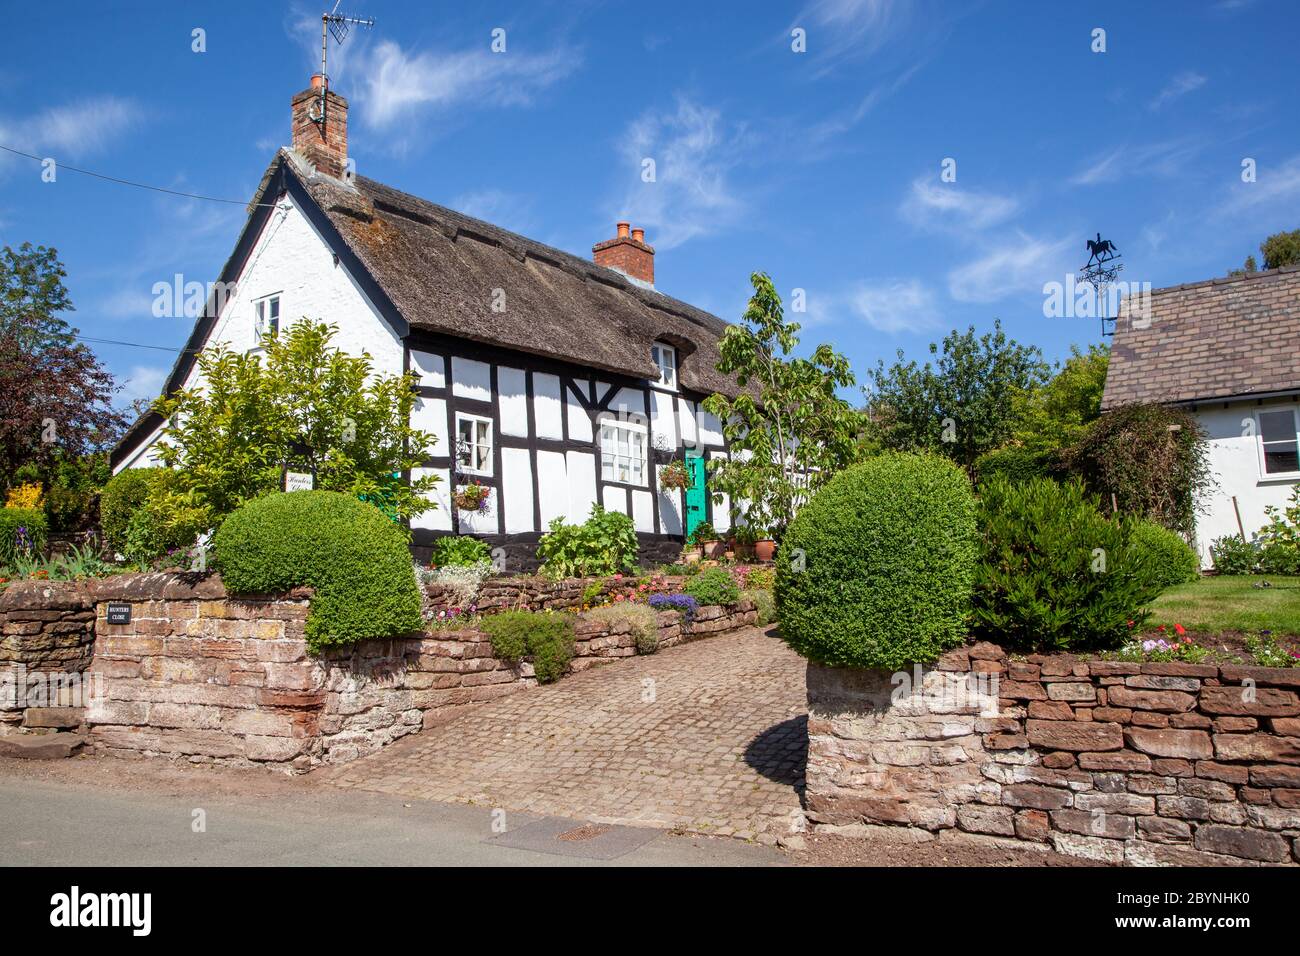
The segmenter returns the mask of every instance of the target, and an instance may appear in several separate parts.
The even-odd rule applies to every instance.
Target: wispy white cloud
[[[906,221],[919,228],[949,230],[964,232],[982,230],[1006,221],[1017,213],[1020,204],[1015,198],[988,192],[980,192],[962,188],[956,183],[942,183],[934,176],[922,176],[913,181],[899,208],[899,214]]]
[[[852,315],[878,331],[888,333],[921,331],[936,328],[941,324],[935,293],[918,278],[863,281],[852,288],[848,296],[848,304]]]
[[[782,42],[789,44],[792,29],[801,28],[807,32],[808,55],[815,57],[820,66],[819,73],[829,72],[841,61],[870,58],[888,45],[895,36],[904,31],[912,20],[915,4],[910,0],[814,0],[801,10],[783,36]]]
[[[363,107],[357,111],[361,123],[373,129],[387,129],[425,113],[466,105],[483,106],[517,106],[532,103],[539,93],[573,73],[581,65],[581,52],[564,44],[539,53],[510,50],[493,54],[486,46],[460,51],[407,51],[394,41],[382,41],[367,50],[355,70],[355,97]]]
[[[1289,214],[1296,206],[1300,206],[1300,153],[1279,164],[1261,163],[1256,170],[1256,181],[1251,183],[1243,182],[1238,178],[1229,189],[1226,197],[1215,210],[1215,215],[1230,216],[1266,211],[1272,219]]]
[[[65,154],[75,158],[101,152],[144,120],[145,112],[134,100],[109,95],[92,97],[53,107],[25,117],[0,117],[0,140],[18,149],[56,157]]]
[[[1170,80],[1148,104],[1148,108],[1153,111],[1160,109],[1168,103],[1196,90],[1205,85],[1207,81],[1206,76],[1189,70],[1180,72],[1174,76]]]
[[[118,407],[127,407],[139,399],[153,400],[160,395],[168,373],[168,369],[158,367],[137,365],[132,367],[126,374],[117,378],[121,389],[113,398]]]
[[[732,171],[742,158],[750,135],[743,125],[729,123],[719,111],[680,96],[673,111],[650,111],[633,121],[620,139],[619,149],[629,176],[636,182],[623,196],[614,216],[647,228],[647,240],[657,248],[670,249],[698,236],[716,232],[736,222],[746,207],[732,181]],[[654,181],[645,181],[646,160],[653,161]]]
[[[1204,143],[1188,139],[1179,139],[1140,145],[1122,144],[1096,156],[1070,178],[1069,182],[1074,185],[1093,185],[1105,182],[1113,182],[1136,176],[1147,175],[1171,176],[1183,172],[1189,160],[1203,148]]]
[[[1044,240],[1021,232],[995,245],[991,251],[950,271],[947,278],[949,295],[956,301],[979,303],[997,302],[1010,296],[1032,290],[1040,290],[1044,282],[1061,277],[1069,270],[1069,250],[1076,244],[1070,240]]]

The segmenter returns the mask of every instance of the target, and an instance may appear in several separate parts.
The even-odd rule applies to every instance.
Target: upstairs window
[[[491,476],[493,468],[492,450],[493,432],[493,424],[491,419],[457,412],[456,419],[457,443],[457,463],[460,471],[467,474]]]
[[[677,353],[675,348],[667,344],[655,342],[652,346],[652,359],[660,371],[657,384],[665,388],[676,389],[677,385]]]
[[[259,343],[268,335],[278,333],[280,314],[280,296],[277,294],[257,300],[253,303],[255,326],[255,334]]]
[[[601,424],[600,437],[602,480],[642,486],[646,486],[647,432],[645,426],[623,421],[606,421]]]
[[[1257,413],[1258,428],[1261,446],[1261,472],[1264,477],[1296,474],[1300,471],[1300,430],[1297,426],[1297,410],[1293,408],[1262,410]]]

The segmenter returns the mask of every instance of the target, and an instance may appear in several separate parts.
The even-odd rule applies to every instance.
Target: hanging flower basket
[[[674,460],[665,465],[660,471],[658,481],[660,487],[666,489],[687,489],[690,485],[690,477],[685,465],[681,460]]]
[[[483,512],[487,510],[490,488],[477,482],[473,482],[458,489],[452,496],[452,501],[459,510],[470,512]]]

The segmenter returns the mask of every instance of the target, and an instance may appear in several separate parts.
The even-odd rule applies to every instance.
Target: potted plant
[[[701,549],[698,545],[688,544],[681,552],[682,563],[689,565],[698,563],[701,559]]]
[[[734,535],[734,549],[738,560],[750,560],[754,558],[757,535],[752,528],[742,525],[737,528]]]
[[[471,512],[482,512],[486,511],[491,488],[476,481],[471,481],[470,483],[460,487],[452,494],[452,501],[459,510]]]
[[[755,531],[755,541],[754,546],[755,556],[759,562],[769,563],[774,560],[776,551],[776,542],[766,530]]]
[[[674,490],[684,490],[690,486],[690,477],[685,464],[681,459],[673,459],[660,470],[658,477],[658,484],[661,489]]]
[[[718,535],[711,523],[706,521],[696,526],[691,536],[691,542],[699,546],[705,558],[719,558],[725,551],[726,543],[720,540]]]

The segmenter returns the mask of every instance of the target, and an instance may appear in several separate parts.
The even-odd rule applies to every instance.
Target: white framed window
[[[651,353],[653,360],[659,370],[659,376],[657,384],[665,388],[676,389],[677,385],[677,350],[672,346],[657,342],[652,345]]]
[[[1300,414],[1295,407],[1261,408],[1255,414],[1260,447],[1260,475],[1265,478],[1294,476],[1300,473]]]
[[[280,296],[278,293],[253,301],[255,334],[259,344],[265,336],[278,332],[280,317]]]
[[[493,422],[490,418],[456,412],[457,464],[463,473],[490,476],[493,470],[492,445],[493,441]]]
[[[638,423],[618,420],[608,420],[601,423],[600,434],[601,468],[603,480],[641,486],[647,486],[647,426]]]

